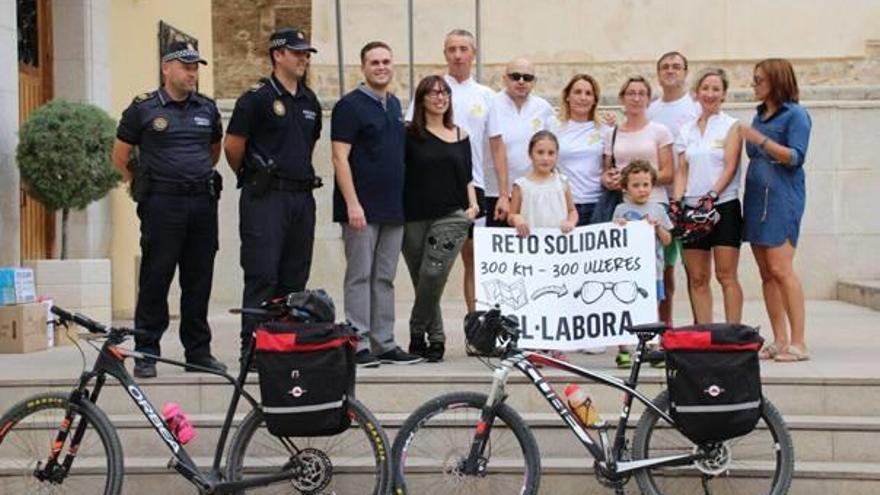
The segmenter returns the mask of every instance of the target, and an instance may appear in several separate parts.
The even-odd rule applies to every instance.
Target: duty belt
[[[323,183],[320,177],[316,177],[309,179],[289,179],[278,177],[272,177],[269,182],[269,189],[279,191],[302,192],[309,192],[314,189],[322,187]]]
[[[152,180],[150,186],[150,192],[153,193],[174,195],[195,196],[197,195],[212,194],[212,186],[210,180],[201,181],[179,182],[160,181]]]

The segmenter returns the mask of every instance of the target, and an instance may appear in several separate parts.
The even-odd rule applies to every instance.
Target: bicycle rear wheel
[[[227,480],[239,480],[269,475],[299,465],[299,470],[291,470],[291,478],[268,486],[248,489],[247,494],[285,494],[384,495],[391,487],[391,466],[388,455],[389,442],[379,423],[369,410],[357,400],[349,399],[349,413],[352,418],[352,427],[339,435],[320,437],[278,437],[271,434],[266,427],[261,411],[255,408],[243,419],[232,440],[227,461]]]
[[[460,468],[469,452],[487,398],[485,394],[463,392],[443,395],[429,401],[412,413],[398,432],[391,454],[396,463],[395,487],[397,495],[408,493],[412,495],[456,493],[461,494],[504,494],[533,495],[539,492],[540,458],[537,444],[534,437],[521,417],[507,403],[498,406],[484,456],[480,461],[480,474],[465,475]]]
[[[792,440],[782,417],[769,400],[764,399],[761,419],[755,429],[749,434],[726,441],[717,452],[717,458],[681,467],[662,467],[637,471],[635,476],[642,493],[646,495],[704,495],[704,481],[713,495],[783,495],[788,492],[793,475],[794,459]],[[643,413],[637,425],[633,440],[633,459],[638,460],[695,452],[696,445],[668,424],[661,424],[659,414],[649,409]],[[669,411],[668,391],[663,391],[653,402],[662,410]]]
[[[123,461],[122,448],[117,435],[105,414],[90,402],[84,401],[77,405],[70,405],[67,394],[55,393],[46,393],[27,398],[14,406],[0,419],[0,493],[19,494],[49,493],[68,494],[95,494],[116,495],[121,493],[123,481]],[[58,462],[62,463],[69,452],[70,443],[80,424],[86,427],[69,472],[65,472],[60,465],[50,473],[44,473],[47,479],[40,480],[36,473],[46,466],[58,431],[70,406],[74,414],[70,427],[70,432],[61,448]]]

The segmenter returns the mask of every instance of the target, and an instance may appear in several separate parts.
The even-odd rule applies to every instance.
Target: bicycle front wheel
[[[285,494],[384,495],[391,487],[391,467],[388,455],[388,439],[380,424],[368,409],[357,400],[349,399],[349,413],[352,419],[352,427],[339,435],[319,437],[279,437],[271,434],[266,427],[261,410],[254,409],[243,419],[231,443],[227,461],[227,479],[239,480],[270,475],[286,470],[291,470],[291,477],[268,486],[247,489],[247,494]],[[298,465],[301,469],[290,469]]]
[[[19,494],[53,493],[64,494],[95,494],[116,495],[121,493],[123,481],[123,461],[122,448],[115,431],[106,416],[92,402],[84,401],[77,405],[70,404],[68,395],[58,393],[46,393],[28,398],[12,407],[0,420],[0,493]],[[56,447],[61,449],[57,461],[62,464],[66,458],[75,454],[68,472],[59,464],[51,470],[45,469],[59,429],[69,407],[73,414],[69,433],[64,444]],[[85,426],[84,435],[72,455],[70,446],[76,431]]]
[[[746,435],[726,441],[713,458],[682,467],[662,467],[637,471],[635,476],[642,493],[646,495],[702,495],[709,492],[715,495],[784,495],[788,492],[792,479],[794,464],[794,455],[791,437],[781,415],[769,400],[764,399],[761,419],[754,430]],[[637,460],[696,452],[696,445],[670,425],[663,423],[657,413],[648,409],[642,415],[637,425],[633,441],[633,457]],[[669,411],[668,391],[664,391],[653,401],[661,410]]]
[[[409,416],[397,434],[391,454],[396,463],[395,483],[396,495],[407,493],[414,495],[429,494],[504,494],[533,495],[538,492],[540,472],[540,458],[537,443],[521,416],[505,403],[498,406],[484,455],[479,459],[479,472],[470,476],[462,471],[463,462],[468,456],[481,415],[481,411],[488,399],[485,394],[463,392],[447,394],[428,401]]]

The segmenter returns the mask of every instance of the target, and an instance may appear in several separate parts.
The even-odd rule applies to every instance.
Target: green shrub
[[[115,134],[115,123],[105,111],[93,105],[57,100],[48,103],[34,111],[21,128],[17,153],[17,160],[23,183],[29,194],[51,210],[62,210],[62,244],[61,257],[66,258],[67,234],[67,221],[70,209],[81,209],[102,198],[121,181],[121,177],[112,164],[111,157]]]

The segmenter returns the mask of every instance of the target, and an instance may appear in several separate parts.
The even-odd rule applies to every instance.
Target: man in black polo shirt
[[[219,158],[222,133],[221,117],[214,101],[195,91],[199,64],[207,64],[190,43],[174,42],[162,58],[163,85],[158,90],[138,96],[122,114],[113,151],[114,164],[128,182],[132,177],[128,162],[133,146],[139,147],[138,183],[133,186],[138,202],[137,212],[141,222],[141,259],[135,327],[152,333],[151,337],[137,336],[135,350],[160,356],[159,340],[169,323],[167,298],[169,287],[177,267],[180,271],[181,301],[180,335],[187,363],[224,371],[226,366],[213,358],[210,351],[211,331],[207,321],[208,303],[211,290],[214,258],[218,247],[217,201],[219,194],[219,177],[213,168]],[[155,360],[136,359],[134,373],[137,378],[156,377]]]
[[[336,181],[334,193],[334,221],[341,223],[347,263],[344,284],[345,316],[358,330],[360,337],[357,360],[359,366],[374,367],[380,364],[409,364],[419,362],[423,358],[406,353],[394,343],[394,280],[402,243],[404,224],[403,203],[405,129],[399,100],[387,90],[393,74],[391,47],[380,41],[367,43],[361,50],[362,71],[366,81],[344,96],[333,109],[331,124],[332,155]]]
[[[269,54],[274,68],[270,77],[262,79],[239,97],[231,118],[224,147],[229,165],[239,176],[242,189],[239,206],[241,247],[240,262],[244,272],[243,307],[255,308],[266,300],[304,289],[308,279],[312,257],[315,223],[315,202],[311,190],[318,185],[312,162],[312,151],[321,131],[321,108],[316,96],[305,84],[304,78],[311,56],[316,50],[310,45],[301,31],[286,27],[272,34],[269,41]],[[242,321],[242,358],[247,350],[254,324],[252,319],[245,316]]]

